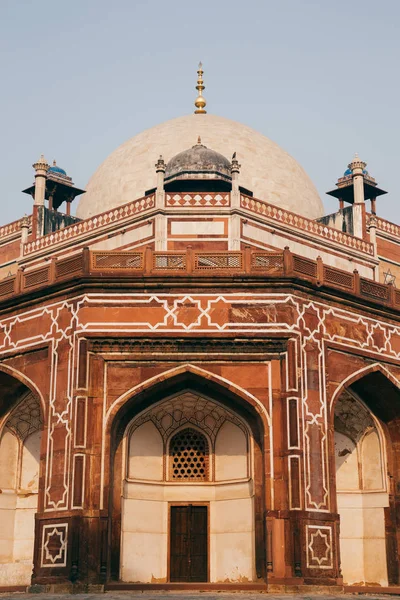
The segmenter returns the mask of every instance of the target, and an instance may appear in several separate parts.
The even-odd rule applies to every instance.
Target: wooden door
[[[170,582],[207,582],[208,578],[208,506],[187,505],[187,506],[171,506],[170,533]]]

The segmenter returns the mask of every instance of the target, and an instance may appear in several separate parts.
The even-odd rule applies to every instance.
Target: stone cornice
[[[154,252],[149,248],[144,252],[91,252],[87,249],[63,259],[54,259],[34,269],[19,269],[16,275],[0,280],[0,309],[12,310],[22,305],[49,299],[61,293],[68,294],[97,289],[108,292],[156,290],[160,291],[205,290],[211,294],[227,288],[245,290],[266,289],[302,290],[334,301],[343,302],[362,309],[388,313],[397,320],[400,314],[400,292],[391,285],[381,284],[360,276],[357,271],[351,272],[339,270],[323,263],[322,259],[312,260],[292,253],[287,249],[281,252],[252,251],[249,246],[244,251],[228,252]]]
[[[178,358],[188,360],[192,357],[199,358],[200,354],[206,357],[218,355],[225,359],[228,355],[230,361],[240,361],[252,359],[265,360],[271,354],[280,354],[286,351],[287,340],[283,338],[255,338],[251,339],[236,337],[207,338],[203,337],[190,337],[136,338],[116,337],[104,339],[88,339],[88,348],[91,352],[105,354],[112,354],[114,360],[121,360],[121,354],[134,355],[135,359],[146,360],[168,361]]]

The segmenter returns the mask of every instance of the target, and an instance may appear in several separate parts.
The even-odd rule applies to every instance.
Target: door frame
[[[171,583],[171,576],[170,572],[171,562],[171,507],[178,506],[203,506],[207,507],[207,583],[211,582],[210,581],[210,511],[210,501],[169,501],[168,504],[168,521],[167,562],[167,581]],[[186,582],[191,583],[196,584],[196,582]]]

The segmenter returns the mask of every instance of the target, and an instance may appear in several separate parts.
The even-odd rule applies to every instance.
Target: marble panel
[[[245,434],[238,426],[230,422],[226,421],[219,430],[215,444],[215,479],[219,481],[246,478],[248,474],[247,441]]]
[[[165,581],[167,576],[167,559],[166,555],[167,547],[167,535],[160,533],[141,533],[125,532],[123,536],[121,559],[121,580],[127,582],[141,582],[145,583]]]
[[[364,539],[364,569],[365,575],[364,575],[366,583],[384,586],[388,586],[386,555],[386,545],[384,539],[370,538],[372,539]]]
[[[213,573],[213,580],[217,582],[241,582],[252,581],[254,578],[254,559],[254,533],[250,532],[232,533],[215,533],[211,536],[213,539],[211,560],[214,564]]]
[[[205,221],[193,221],[185,220],[179,221],[171,220],[171,235],[223,235],[225,225],[223,221],[213,221],[209,220]]]
[[[166,533],[166,502],[129,499],[123,499],[123,516],[122,527],[123,531],[146,533]]]
[[[241,499],[212,502],[210,506],[210,531],[213,533],[223,533],[250,532],[253,528],[253,502],[250,497],[245,499]]]
[[[159,481],[163,480],[163,443],[161,435],[153,423],[148,421],[133,431],[129,441],[129,457],[128,472],[130,478]]]

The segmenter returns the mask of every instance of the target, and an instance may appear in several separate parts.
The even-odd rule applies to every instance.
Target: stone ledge
[[[172,583],[170,582],[157,584],[155,583],[136,583],[110,582],[104,586],[106,592],[111,591],[139,591],[143,592],[148,591],[220,591],[255,591],[259,593],[267,593],[268,587],[265,582],[233,583]]]
[[[360,594],[377,594],[400,595],[400,585],[387,586],[383,587],[379,586],[372,586],[364,585],[366,586],[349,585],[345,585],[343,589],[345,593]]]
[[[82,594],[86,593],[97,594],[104,593],[105,589],[105,586],[100,584],[92,584],[65,582],[60,583],[48,584],[35,584],[25,587],[21,590],[14,590],[17,591],[26,591],[27,593],[44,594]],[[9,588],[3,591],[11,591]],[[0,588],[0,592],[2,592],[3,588]]]

